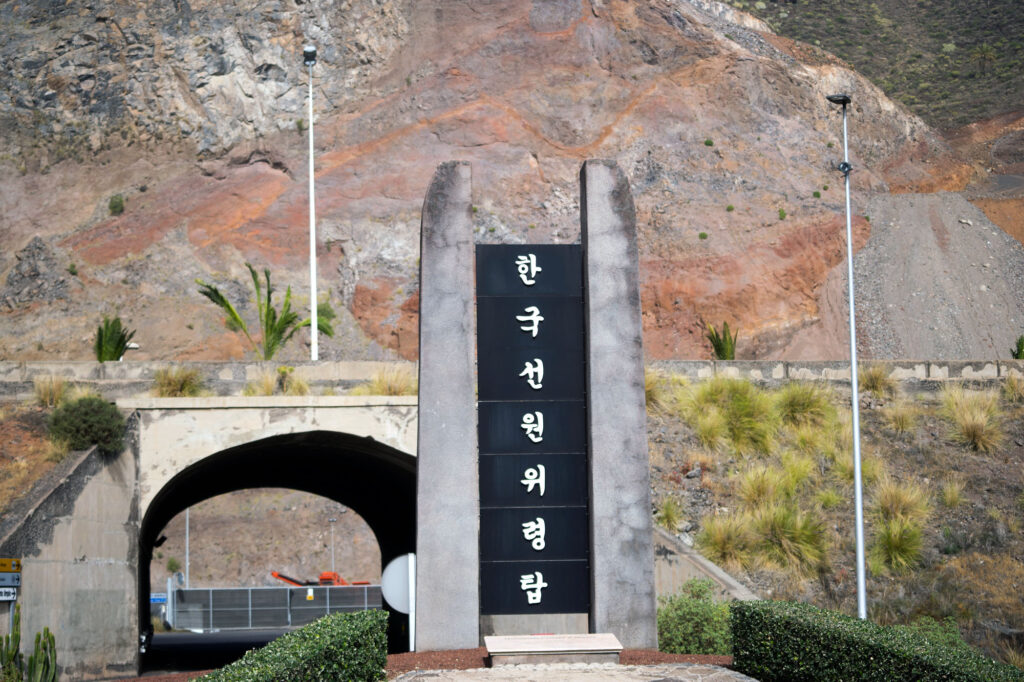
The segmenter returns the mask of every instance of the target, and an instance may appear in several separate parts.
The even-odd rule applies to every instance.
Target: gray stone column
[[[657,642],[648,451],[647,444],[642,337],[635,210],[627,180],[614,161],[588,160],[581,169],[581,220],[586,303],[585,308],[588,344],[587,383],[591,470],[591,501],[592,583],[591,632],[613,632],[627,648],[656,648]]]
[[[477,458],[478,447],[475,401],[474,247],[471,214],[471,166],[465,162],[446,162],[437,168],[424,202],[421,221],[418,461],[417,485],[416,650],[440,650],[479,646],[479,492]]]

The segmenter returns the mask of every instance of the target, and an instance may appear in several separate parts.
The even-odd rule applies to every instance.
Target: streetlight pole
[[[855,501],[856,567],[858,617],[863,620],[867,619],[865,572],[865,547],[863,525],[863,496],[860,441],[858,372],[856,341],[853,253],[850,195],[850,174],[852,167],[849,162],[847,128],[847,108],[852,98],[847,94],[834,94],[827,96],[829,102],[842,106],[843,126],[843,147],[844,159],[837,168],[844,175],[846,227],[850,354],[851,360],[851,390]]]
[[[331,571],[335,573],[335,555],[334,532],[334,525],[337,520],[336,518],[329,518],[330,529],[331,533]]]
[[[303,50],[304,63],[308,68],[308,108],[309,124],[308,128],[309,158],[309,226],[310,248],[310,299],[311,315],[310,319],[311,339],[310,357],[311,361],[318,361],[318,327],[317,304],[316,266],[315,207],[314,176],[313,110],[313,67],[316,63],[317,50],[314,45],[306,45]]]

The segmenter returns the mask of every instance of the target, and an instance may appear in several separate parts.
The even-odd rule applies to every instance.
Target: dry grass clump
[[[923,543],[923,531],[918,523],[902,517],[898,517],[880,521],[876,529],[869,556],[869,564],[871,572],[877,575],[886,573],[889,568],[898,573],[905,573],[915,566],[920,560]]]
[[[965,483],[962,477],[957,474],[949,474],[943,482],[940,491],[940,500],[944,506],[951,509],[959,506],[963,500],[963,494]]]
[[[753,513],[751,523],[755,538],[754,550],[761,561],[770,566],[793,569],[805,574],[814,574],[826,564],[826,550],[824,540],[824,525],[814,514],[805,512],[791,504],[765,505]]]
[[[950,437],[955,441],[963,444],[976,451],[991,452],[1002,444],[1004,437],[998,394],[993,391],[969,391],[960,386],[955,385],[944,389],[942,393],[940,415],[950,424]]]
[[[1002,389],[1003,397],[1006,402],[1012,404],[1017,404],[1024,403],[1024,377],[1016,374],[1012,374],[1007,376],[1003,384]]]
[[[868,392],[877,397],[885,397],[895,394],[896,390],[896,383],[890,376],[884,366],[880,365],[867,365],[860,369],[858,376],[858,384],[860,389]]]
[[[668,374],[652,368],[645,368],[644,378],[645,384],[645,400],[648,410],[670,411],[673,407],[681,390],[689,384],[684,377],[673,374]]]
[[[739,569],[749,565],[752,559],[750,550],[753,540],[751,533],[749,518],[744,515],[731,514],[704,517],[701,530],[697,536],[696,541],[703,554],[713,561],[730,569]]]
[[[735,490],[738,496],[748,508],[752,509],[778,502],[783,493],[784,481],[784,474],[779,470],[762,464],[750,467],[736,476]]]
[[[872,485],[885,475],[886,471],[884,463],[881,459],[870,453],[862,451],[861,466],[862,484],[867,485]],[[834,462],[832,471],[838,480],[849,485],[853,485],[855,471],[852,451],[846,451],[842,456],[838,456]]]
[[[66,390],[63,401],[74,402],[83,398],[94,397],[102,397],[98,390],[89,386],[78,385],[76,384]]]
[[[815,425],[819,426],[833,420],[836,414],[836,410],[832,403],[832,393],[830,388],[821,384],[802,382],[791,382],[782,387],[775,395],[775,405],[781,420],[783,424],[795,426],[808,425]]]
[[[815,494],[814,497],[815,502],[824,510],[832,509],[837,507],[844,501],[842,495],[832,487],[827,487],[819,489]]]
[[[277,378],[272,372],[264,372],[254,381],[249,383],[243,388],[243,396],[272,396],[276,390],[277,384]]]
[[[675,533],[678,529],[683,517],[682,505],[672,496],[665,496],[659,501],[657,509],[656,518],[659,525],[670,532]]]
[[[70,443],[67,439],[55,438],[49,438],[46,446],[45,459],[50,462],[58,463],[64,460],[70,451]]]
[[[155,373],[153,393],[158,397],[194,397],[201,394],[203,389],[201,373],[196,369],[192,368],[176,367],[178,368],[162,368]]]
[[[951,558],[942,568],[937,588],[952,594],[957,602],[952,606],[956,611],[968,617],[983,613],[986,620],[999,623],[1011,630],[1024,630],[1024,602],[1021,598],[1021,587],[1024,583],[1024,564],[1021,559],[1002,554],[988,554],[973,552]]]
[[[710,450],[719,450],[725,445],[728,434],[726,420],[721,410],[716,407],[711,407],[695,416],[694,431],[701,445]]]
[[[47,375],[43,376],[38,376],[33,379],[34,393],[37,403],[44,407],[55,407],[63,401],[67,390],[67,384],[63,378],[55,375]]]
[[[915,482],[901,482],[885,475],[878,483],[874,490],[873,503],[873,510],[880,518],[887,520],[898,518],[903,518],[911,522],[920,523],[926,520],[930,512],[930,507],[927,489]]]
[[[920,413],[917,407],[910,403],[905,401],[899,401],[892,405],[883,408],[882,415],[886,425],[898,435],[902,436],[912,432],[916,427],[918,418]]]
[[[717,376],[696,386],[685,394],[678,407],[678,412],[692,427],[701,424],[701,417],[709,411],[717,408],[724,422],[725,436],[729,444],[737,454],[770,453],[774,447],[779,421],[770,396],[745,380]]]
[[[385,369],[377,373],[368,381],[356,386],[350,390],[350,395],[400,396],[417,395],[417,378],[412,372],[403,367],[394,367]]]

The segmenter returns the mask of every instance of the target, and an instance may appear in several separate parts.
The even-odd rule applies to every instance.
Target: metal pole
[[[842,103],[843,120],[843,132],[844,162],[842,168],[844,174],[845,196],[849,314],[851,372],[853,449],[854,461],[856,557],[858,618],[867,620],[865,576],[865,556],[863,522],[863,497],[860,440],[858,366],[857,362],[852,229],[851,220],[850,191],[850,166],[848,158],[847,123],[847,102]]]
[[[190,566],[189,541],[190,525],[189,512],[189,508],[186,508],[185,558],[186,563],[185,566],[185,588],[188,589],[190,588],[189,574]]]
[[[329,520],[331,535],[331,571],[335,572],[335,554],[334,531],[334,525],[336,521],[336,518],[330,518]]]
[[[309,66],[309,95],[308,100],[309,122],[309,216],[310,254],[310,298],[311,316],[310,320],[311,336],[311,361],[318,361],[318,332],[316,266],[315,208],[314,175],[313,109],[313,65],[312,62]]]

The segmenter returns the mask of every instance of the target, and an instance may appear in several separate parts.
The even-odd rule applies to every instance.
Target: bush
[[[846,680],[934,680],[999,681],[1024,680],[1024,672],[984,657],[967,649],[950,647],[904,628],[886,627],[804,604],[789,602],[747,601],[730,604],[731,630],[733,645],[733,669],[762,681],[801,681],[828,682]]]
[[[375,610],[346,614],[331,614],[307,626],[283,636],[260,649],[247,652],[240,660],[200,678],[212,682],[303,682],[311,680],[331,681],[352,680],[385,680],[387,615],[385,611]]]
[[[666,653],[683,654],[729,655],[731,651],[731,639],[728,604],[715,602],[712,597],[713,582],[705,578],[693,578],[684,583],[679,594],[660,600],[657,616],[659,650]]]
[[[157,397],[192,397],[200,395],[202,388],[202,379],[198,369],[182,368],[162,368],[156,372],[154,380],[154,392]]]
[[[48,422],[49,437],[54,441],[65,440],[73,450],[84,450],[95,444],[104,454],[115,454],[123,450],[123,440],[125,429],[125,420],[114,405],[99,397],[89,396],[75,400],[63,402],[51,415]]]
[[[108,208],[110,215],[115,216],[121,215],[123,213],[125,206],[123,195],[119,194],[111,196],[108,202]]]

